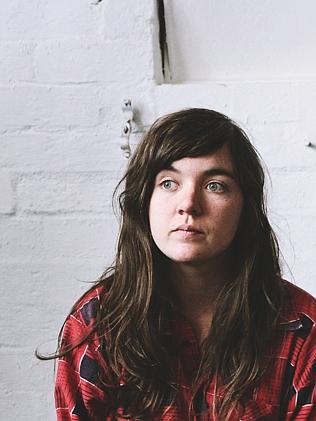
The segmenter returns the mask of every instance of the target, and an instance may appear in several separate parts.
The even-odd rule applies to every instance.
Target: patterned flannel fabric
[[[231,421],[309,421],[316,420],[316,300],[304,291],[284,280],[287,296],[284,312],[287,322],[280,324],[280,333],[270,347],[269,356],[271,364],[260,384],[244,407],[242,414],[232,416]],[[56,377],[55,396],[57,421],[110,421],[109,408],[109,397],[97,378],[100,371],[108,374],[108,369],[99,350],[100,344],[96,335],[59,359]],[[176,315],[171,324],[171,332],[165,333],[171,335],[176,347],[176,355],[170,355],[171,362],[177,365],[179,376],[178,381],[180,386],[176,403],[172,405],[167,402],[158,421],[184,421],[188,419],[187,409],[190,398],[190,380],[198,365],[200,357],[199,347],[192,328],[188,322]],[[101,289],[95,288],[78,304],[76,309],[67,319],[62,332],[63,345],[67,346],[75,343],[89,332],[95,320]],[[201,392],[194,402],[195,415],[192,419],[196,421],[211,421],[212,417],[209,409],[213,401],[214,385],[211,378],[208,390]]]

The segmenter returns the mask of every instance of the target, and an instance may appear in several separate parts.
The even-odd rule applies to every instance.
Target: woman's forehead
[[[220,169],[224,172],[227,172],[227,175],[232,175],[234,172],[234,164],[229,147],[225,145],[213,152],[204,155],[191,157],[189,156],[178,159],[173,161],[169,164],[164,167],[160,172],[165,171],[171,171],[177,173],[188,172],[192,171],[205,172],[209,173],[214,171],[215,168]]]

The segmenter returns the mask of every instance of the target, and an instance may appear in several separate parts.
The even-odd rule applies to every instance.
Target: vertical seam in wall
[[[159,41],[161,56],[161,68],[164,80],[165,80],[166,72],[166,67],[170,68],[169,67],[169,56],[167,38],[166,26],[165,13],[164,0],[157,0],[158,19],[159,25]]]

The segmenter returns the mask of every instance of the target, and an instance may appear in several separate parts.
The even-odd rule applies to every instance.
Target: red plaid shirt
[[[316,420],[316,309],[316,300],[307,293],[292,284],[285,282],[288,295],[284,313],[288,322],[281,324],[280,334],[270,348],[271,367],[245,406],[243,414],[232,416],[231,421],[309,421]],[[107,394],[98,384],[98,369],[108,370],[99,350],[100,346],[98,339],[94,337],[72,351],[65,357],[59,359],[56,379],[55,396],[57,421],[110,421],[111,417],[107,415]],[[200,359],[199,348],[192,328],[187,321],[177,317],[172,324],[178,354],[175,362],[179,367],[179,384],[181,384],[176,404],[165,407],[159,420],[183,421],[188,419],[187,411],[190,394],[189,380]],[[63,343],[67,345],[74,343],[88,333],[95,319],[101,289],[96,288],[83,299],[72,314],[68,317],[62,333]],[[211,421],[212,417],[207,410],[213,400],[214,385],[211,381],[208,389],[199,400],[197,413],[204,414],[195,416],[193,421]]]

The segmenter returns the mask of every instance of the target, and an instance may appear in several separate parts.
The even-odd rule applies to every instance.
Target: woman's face
[[[222,257],[232,243],[238,227],[243,206],[243,196],[235,177],[231,155],[228,147],[225,145],[213,153],[199,157],[187,157],[173,162],[170,168],[163,170],[157,174],[149,207],[149,217],[151,233],[155,243],[162,253],[174,262],[179,263],[191,263],[196,264],[210,262],[215,258]]]

